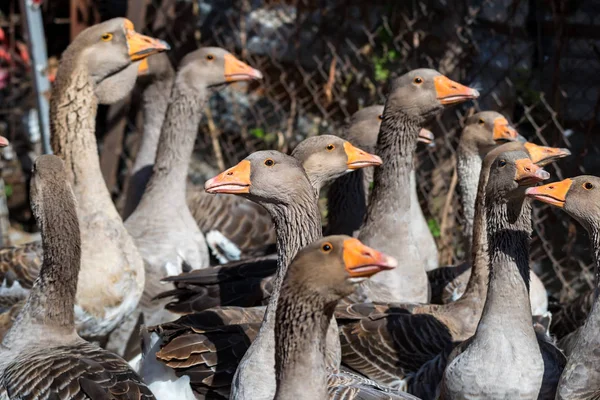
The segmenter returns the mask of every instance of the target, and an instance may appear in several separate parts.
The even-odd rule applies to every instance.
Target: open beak
[[[137,61],[145,58],[151,55],[164,51],[169,50],[170,46],[162,40],[143,35],[135,31],[132,22],[126,19],[124,24],[129,52],[129,54],[131,61]]]
[[[263,75],[260,71],[251,67],[245,63],[239,60],[234,56],[230,54],[226,54],[224,57],[225,80],[228,82],[241,81],[253,80],[258,79],[262,79]]]
[[[537,200],[553,205],[560,208],[563,208],[565,204],[567,194],[573,182],[572,179],[567,178],[561,181],[535,187],[528,188],[526,191],[526,195]]]
[[[565,157],[571,155],[570,149],[562,148],[556,148],[552,147],[540,146],[530,142],[526,142],[524,145],[526,149],[529,154],[532,161],[536,164],[540,166],[544,166],[557,160]]]
[[[547,179],[550,177],[550,174],[541,167],[533,163],[532,159],[527,158],[521,159],[515,161],[516,166],[516,170],[515,181],[521,186],[529,186]]]
[[[205,191],[212,194],[220,193],[237,194],[249,193],[251,182],[250,178],[251,168],[251,163],[247,160],[243,160],[235,166],[206,181],[205,186]]]
[[[443,75],[439,75],[434,78],[434,84],[438,100],[444,105],[449,105],[459,103],[479,97],[479,92],[475,89],[470,88],[453,81]]]
[[[345,267],[351,278],[368,278],[381,271],[394,269],[399,263],[393,258],[366,246],[357,239],[352,238],[344,240],[343,247],[343,258]]]
[[[493,135],[493,140],[497,142],[512,141],[517,141],[519,135],[517,131],[509,125],[508,121],[504,117],[499,117],[494,120]]]
[[[141,60],[138,66],[138,76],[144,76],[148,74],[149,70],[148,60],[149,59],[145,58]]]
[[[382,160],[379,156],[372,154],[366,152],[352,145],[350,142],[346,141],[344,144],[344,149],[347,156],[347,168],[350,170],[354,170],[367,167],[374,166],[378,166],[382,164]]]
[[[6,137],[0,136],[0,148],[6,147],[10,144],[8,140],[8,139],[4,138]]]
[[[434,139],[435,138],[433,134],[430,130],[422,128],[419,133],[418,137],[418,141],[425,144],[429,145],[433,143]]]

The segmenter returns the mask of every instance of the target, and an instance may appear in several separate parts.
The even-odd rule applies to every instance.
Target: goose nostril
[[[228,172],[227,175],[229,176],[233,175],[233,172]]]

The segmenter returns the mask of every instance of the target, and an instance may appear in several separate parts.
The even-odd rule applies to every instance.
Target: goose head
[[[510,199],[516,194],[521,197],[524,193],[525,187],[533,185],[549,178],[550,174],[531,160],[526,152],[522,150],[507,150],[496,152],[494,151],[487,155],[484,163],[491,163],[488,183],[486,189],[486,198],[503,198]]]
[[[238,194],[260,203],[295,204],[301,200],[299,196],[315,193],[300,161],[295,158],[274,150],[256,151],[233,167],[208,180],[205,184],[205,190],[209,193],[219,193]]]
[[[177,80],[182,79],[186,83],[186,87],[196,91],[200,91],[208,87],[215,87],[232,82],[262,79],[262,73],[239,60],[233,55],[224,49],[216,47],[204,47],[187,54],[180,63]]]
[[[381,165],[382,161],[378,156],[367,152],[354,146],[348,141],[333,135],[322,135],[311,137],[306,139],[296,146],[292,153],[293,157],[300,160],[306,172],[314,186],[319,189],[325,184],[330,182],[342,175],[348,172],[361,168]]]
[[[433,69],[415,69],[393,80],[391,84],[391,90],[386,103],[386,108],[394,115],[399,113],[419,123],[424,123],[429,119],[437,115],[447,106],[456,104],[479,97],[479,92],[475,89],[463,85],[452,80]]]
[[[356,285],[381,271],[393,269],[397,266],[397,261],[393,258],[386,255],[363,244],[357,239],[348,236],[340,235],[338,236],[329,236],[316,241],[299,251],[287,272],[286,279],[288,284],[302,288],[310,293],[315,293],[330,302],[336,301],[354,292]]]
[[[600,178],[595,176],[583,175],[527,189],[526,194],[529,197],[562,209],[579,222],[590,232],[597,231],[600,226]]]
[[[519,136],[518,132],[511,126],[505,117],[494,111],[485,111],[474,114],[467,119],[460,138],[461,146],[465,146],[477,152],[483,157],[489,151],[491,147],[507,142],[517,141]]]
[[[62,57],[67,60],[75,58],[86,66],[99,102],[103,104],[110,104],[121,99],[130,92],[134,85],[138,72],[138,62],[151,55],[169,49],[169,45],[163,41],[143,35],[135,31],[132,23],[126,18],[115,18],[87,28],[78,35]]]

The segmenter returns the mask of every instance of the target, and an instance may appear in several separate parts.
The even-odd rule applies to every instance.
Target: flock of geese
[[[136,33],[131,22],[118,17],[81,31],[62,56],[51,96],[52,154],[40,156],[34,163],[30,203],[41,232],[42,242],[0,250],[0,332],[0,399],[8,399],[408,399],[600,399],[600,308],[593,289],[574,302],[554,309],[551,323],[545,288],[529,267],[532,203],[535,199],[563,209],[587,229],[596,260],[596,286],[600,267],[600,177],[581,176],[539,186],[551,176],[542,167],[569,155],[569,150],[528,144],[500,113],[485,111],[467,118],[457,151],[457,169],[465,224],[462,228],[469,257],[462,265],[439,267],[436,247],[417,200],[414,160],[417,142],[431,143],[433,136],[422,127],[446,108],[479,97],[478,91],[462,85],[431,69],[415,69],[393,80],[385,105],[366,107],[355,113],[341,137],[325,135],[307,138],[288,155],[275,151],[258,151],[208,181],[202,191],[188,183],[187,175],[202,111],[210,95],[232,82],[262,79],[262,74],[221,48],[203,47],[186,55],[175,72],[166,57],[167,43]],[[137,84],[143,87],[144,133],[133,169],[123,218],[117,211],[101,174],[95,132],[96,106],[120,100]],[[328,184],[327,227],[322,227],[318,192]]]

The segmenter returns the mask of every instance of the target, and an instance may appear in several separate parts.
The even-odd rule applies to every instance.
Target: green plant
[[[433,236],[433,237],[438,238],[441,236],[440,226],[434,218],[430,218],[427,222],[429,230]]]

